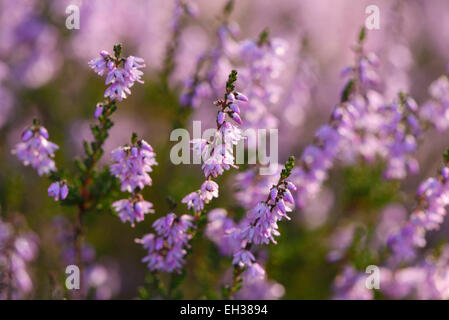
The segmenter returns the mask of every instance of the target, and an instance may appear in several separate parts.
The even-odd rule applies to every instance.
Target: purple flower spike
[[[167,272],[180,271],[185,262],[184,257],[187,252],[185,249],[189,247],[188,242],[191,238],[189,230],[194,227],[192,223],[193,217],[186,215],[179,217],[172,213],[170,213],[165,216],[155,221],[153,226],[157,234],[147,234],[141,239],[137,239],[136,242],[142,244],[145,249],[148,250],[148,255],[141,260],[148,264],[148,268],[152,271],[162,271]]]
[[[270,193],[270,197],[272,201],[276,201],[275,200],[278,194],[278,191],[276,187],[275,187],[271,189]]]

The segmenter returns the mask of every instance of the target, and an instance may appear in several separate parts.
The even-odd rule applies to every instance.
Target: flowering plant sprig
[[[235,91],[235,83],[237,79],[237,71],[233,70],[229,75],[223,99],[216,100],[215,104],[219,109],[216,120],[217,126],[213,141],[199,140],[192,140],[193,148],[204,161],[202,168],[206,179],[200,189],[185,196],[182,201],[193,211],[193,215],[185,215],[178,216],[172,212],[152,223],[157,234],[150,233],[135,241],[143,246],[149,253],[142,261],[147,263],[150,270],[155,276],[155,272],[176,272],[180,274],[185,262],[185,257],[190,247],[189,241],[196,235],[200,226],[200,218],[205,205],[218,196],[218,184],[211,179],[223,174],[231,166],[235,167],[232,148],[241,138],[239,129],[226,119],[229,118],[241,125],[238,102],[247,102],[246,96],[239,92]]]
[[[417,192],[417,205],[407,221],[393,230],[388,237],[384,247],[380,250],[381,254],[375,264],[382,264],[381,274],[382,280],[381,290],[386,296],[398,299],[404,298],[447,299],[447,286],[448,280],[447,273],[449,269],[448,260],[448,246],[442,248],[439,257],[429,254],[419,257],[417,249],[426,247],[426,235],[428,231],[438,230],[442,224],[447,213],[446,208],[449,203],[449,149],[444,153],[444,161],[442,166],[438,171],[437,176],[428,178],[421,183]],[[367,274],[360,270],[356,270],[352,265],[347,265],[339,276],[334,281],[334,299],[370,299],[374,297],[372,290],[367,289],[365,285]]]
[[[139,69],[145,66],[142,58],[131,56],[124,58],[122,56],[122,44],[115,44],[113,50],[115,55],[111,55],[106,51],[101,51],[99,58],[94,59],[89,62],[89,66],[100,76],[106,75],[105,83],[110,85],[106,90],[104,96],[107,100],[97,104],[94,115],[100,124],[91,126],[91,130],[94,137],[94,141],[90,143],[84,141],[84,145],[85,157],[83,161],[77,159],[76,163],[81,173],[80,182],[78,208],[79,208],[75,230],[75,235],[76,249],[79,263],[82,265],[81,252],[82,242],[81,238],[83,233],[82,220],[85,213],[95,207],[97,201],[99,200],[94,198],[91,188],[94,178],[96,175],[95,168],[98,162],[104,153],[103,146],[109,135],[109,131],[114,124],[110,118],[113,113],[117,110],[117,101],[121,101],[131,93],[130,89],[136,81],[142,83],[141,77],[143,73]]]
[[[100,57],[90,61],[89,65],[99,76],[106,76],[105,82],[108,87],[104,93],[105,101],[98,103],[95,108],[94,117],[99,123],[90,126],[94,140],[90,143],[84,140],[83,145],[85,155],[83,159],[76,159],[75,163],[79,171],[78,177],[69,179],[63,170],[57,170],[54,160],[54,152],[58,149],[57,145],[49,141],[48,131],[40,124],[38,120],[34,120],[33,124],[22,133],[22,142],[17,145],[13,152],[26,165],[30,165],[37,170],[39,175],[48,175],[53,182],[48,189],[48,195],[65,205],[74,206],[78,208],[74,229],[73,242],[76,262],[82,273],[83,267],[82,251],[83,245],[83,219],[86,213],[93,210],[101,210],[113,192],[116,188],[113,177],[109,173],[109,168],[98,173],[96,167],[104,152],[103,146],[109,135],[109,131],[114,124],[111,119],[111,115],[117,110],[117,101],[121,101],[131,93],[130,89],[136,81],[142,83],[141,77],[143,73],[140,69],[145,66],[142,58],[131,56],[126,58],[122,57],[122,45],[116,44],[113,55],[101,50]],[[141,214],[149,212],[151,207],[148,203],[143,202],[136,206]],[[152,149],[143,140],[137,143],[145,148]],[[140,216],[127,217],[123,214],[122,219],[130,218],[140,219]],[[148,162],[144,162],[144,171],[148,171]],[[149,156],[151,165],[155,164],[154,159]],[[135,197],[140,199],[140,195],[136,192]],[[137,183],[133,180],[130,184]],[[147,150],[148,154],[153,151]],[[119,174],[117,169],[115,173]]]
[[[152,170],[152,166],[157,165],[155,158],[155,154],[152,147],[143,139],[137,140],[137,134],[133,133],[131,140],[131,145],[127,145],[118,148],[112,151],[113,158],[115,162],[110,167],[111,174],[119,179],[121,183],[121,191],[126,191],[132,194],[131,198],[115,201],[112,205],[122,221],[123,222],[129,221],[134,228],[134,221],[138,222],[143,221],[145,214],[154,212],[152,203],[144,200],[140,192],[146,185],[151,185],[152,181],[149,174]]]
[[[299,165],[293,172],[292,179],[298,185],[298,191],[296,197],[296,204],[300,207],[304,207],[309,199],[314,198],[320,190],[334,164],[338,159],[350,164],[360,159],[370,163],[374,162],[379,158],[387,162],[385,177],[392,179],[404,179],[408,172],[414,173],[418,172],[418,162],[411,156],[417,148],[417,140],[421,133],[421,123],[418,117],[418,108],[416,102],[408,95],[400,94],[398,99],[389,105],[385,103],[383,97],[378,90],[381,86],[376,69],[379,63],[377,57],[371,53],[366,53],[363,47],[365,36],[365,32],[363,28],[359,36],[359,40],[354,49],[356,59],[354,65],[346,68],[342,73],[350,78],[343,89],[340,102],[333,110],[330,121],[318,129],[315,134],[315,141],[305,148],[300,158]]]
[[[231,167],[237,167],[234,163],[233,148],[242,138],[240,129],[226,119],[230,118],[237,124],[241,125],[239,102],[246,102],[248,99],[242,93],[235,91],[235,83],[237,79],[237,71],[233,70],[229,76],[226,86],[226,91],[223,99],[216,100],[215,104],[219,109],[216,120],[217,129],[213,137],[213,141],[208,141],[204,139],[196,139],[192,140],[194,152],[204,160],[202,167],[206,179],[200,189],[185,196],[181,201],[187,204],[188,209],[192,209],[198,216],[206,204],[214,198],[218,197],[218,184],[211,179],[223,174],[223,172]]]
[[[296,190],[296,186],[288,179],[290,176],[294,167],[295,158],[292,155],[287,161],[284,168],[281,172],[277,184],[272,186],[266,200],[259,203],[248,213],[244,223],[240,228],[233,232],[232,237],[240,240],[240,247],[234,252],[232,264],[234,265],[234,271],[232,283],[230,286],[224,288],[223,293],[224,298],[228,299],[241,289],[243,281],[253,281],[251,280],[265,277],[265,271],[260,264],[256,263],[256,259],[251,251],[253,245],[269,244],[270,242],[277,243],[273,236],[280,236],[277,223],[283,219],[291,220],[286,213],[292,210],[285,202],[294,205],[294,200],[291,192]]]
[[[437,230],[442,223],[446,214],[446,207],[449,203],[449,149],[444,153],[444,162],[436,177],[432,177],[427,179],[420,184],[417,193],[418,205],[412,213],[408,222],[399,230],[388,238],[388,245],[392,252],[390,258],[392,263],[395,264],[406,261],[407,262],[416,257],[416,248],[424,247],[426,244],[425,235],[427,231]]]

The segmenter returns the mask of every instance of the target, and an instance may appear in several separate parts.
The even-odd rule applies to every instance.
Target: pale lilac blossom
[[[148,255],[141,260],[146,263],[151,271],[171,272],[175,271],[180,272],[185,262],[184,256],[186,255],[187,250],[190,246],[188,242],[192,237],[189,231],[194,228],[193,222],[193,217],[188,215],[184,215],[177,217],[174,213],[170,213],[152,223],[157,234],[145,234],[142,239],[135,239],[136,243],[142,244],[144,249],[148,250]]]
[[[59,147],[55,144],[49,141],[49,136],[46,129],[36,123],[36,124],[24,130],[22,134],[22,142],[18,143],[12,151],[23,163],[26,166],[31,165],[37,171],[40,176],[49,174],[51,172],[56,170],[54,159],[54,153]]]
[[[140,140],[131,146],[127,145],[115,149],[112,152],[114,163],[111,165],[110,170],[111,174],[120,179],[121,183],[121,190],[131,192],[138,188],[142,190],[146,185],[151,186],[152,182],[151,178],[149,174],[152,170],[153,166],[157,165],[153,148],[144,140]]]
[[[141,196],[138,196],[137,199],[132,198],[115,201],[112,205],[114,209],[117,213],[122,222],[129,221],[134,228],[135,222],[140,222],[144,220],[144,215],[150,213],[154,213],[153,204],[149,202],[142,199]]]
[[[66,182],[64,180],[62,181],[58,181],[51,184],[48,189],[48,196],[54,198],[55,201],[64,200],[68,197],[69,189]]]
[[[110,86],[105,91],[104,97],[113,100],[121,101],[127,97],[127,95],[131,94],[130,88],[134,85],[135,82],[143,83],[142,77],[143,73],[140,69],[145,67],[144,60],[138,57],[132,56],[125,58],[114,57],[106,51],[100,51],[100,57],[94,59],[89,62],[89,66],[100,76],[106,75],[105,84]]]

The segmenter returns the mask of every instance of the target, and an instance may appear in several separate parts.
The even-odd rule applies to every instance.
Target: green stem
[[[116,109],[116,101],[108,99],[105,103],[103,113],[99,118],[99,125],[92,125],[91,130],[95,140],[89,145],[85,140],[84,145],[86,156],[82,163],[78,162],[77,164],[81,171],[81,185],[79,189],[79,195],[78,210],[75,223],[74,232],[74,244],[76,259],[81,275],[83,272],[83,265],[82,252],[84,232],[83,223],[83,217],[92,207],[92,202],[93,198],[89,189],[95,175],[95,169],[98,162],[101,158],[103,154],[103,146],[108,136],[108,131],[112,128],[113,123],[109,118]],[[81,293],[76,297],[81,298]]]

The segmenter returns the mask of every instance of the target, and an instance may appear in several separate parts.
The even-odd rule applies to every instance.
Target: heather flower
[[[110,166],[110,173],[121,180],[121,190],[134,194],[132,198],[119,200],[112,204],[115,210],[123,222],[130,221],[131,225],[134,226],[134,221],[138,222],[143,221],[145,213],[154,213],[153,204],[147,201],[144,201],[142,196],[139,192],[147,185],[151,185],[152,181],[148,173],[152,171],[152,166],[157,165],[155,158],[155,154],[152,147],[144,140],[137,140],[137,135],[133,134],[131,139],[132,145],[127,145],[118,148],[112,151],[112,155],[115,163]]]
[[[286,214],[292,209],[284,204],[284,195],[287,190],[290,195],[290,190],[294,189],[294,185],[287,179],[290,175],[294,164],[294,157],[290,157],[280,175],[278,182],[270,190],[266,200],[258,203],[248,214],[246,218],[243,220],[241,225],[232,232],[232,237],[240,242],[240,249],[234,252],[232,264],[239,268],[243,268],[247,278],[253,276],[257,278],[262,275],[261,269],[259,265],[253,265],[255,261],[255,257],[249,250],[252,245],[268,244],[272,242],[276,244],[274,237],[279,235],[278,226],[277,222],[285,218],[290,219]],[[234,285],[236,280],[234,277]]]
[[[104,106],[104,105],[100,103],[99,102],[96,106],[94,114],[94,118],[97,119],[103,114]]]
[[[112,151],[112,155],[115,163],[111,165],[110,170],[111,174],[120,179],[121,183],[121,190],[124,191],[132,192],[137,188],[143,189],[145,185],[151,185],[152,181],[149,174],[152,170],[152,166],[157,165],[155,158],[155,154],[151,146],[145,140],[140,140],[131,146],[127,145],[118,148]]]
[[[239,249],[240,245],[240,241],[231,236],[232,232],[237,228],[236,224],[231,218],[227,217],[227,212],[223,209],[215,209],[210,211],[207,215],[208,219],[208,223],[206,227],[205,234],[219,249],[221,254],[228,256]]]
[[[32,127],[30,127],[24,130],[22,134],[22,142],[17,144],[15,148],[11,151],[23,162],[25,166],[31,165],[37,171],[40,176],[48,174],[53,171],[57,171],[54,160],[54,153],[59,147],[55,144],[49,141],[49,136],[47,130],[43,127],[39,125],[36,120]]]
[[[277,185],[274,185],[270,190],[267,200],[258,203],[248,214],[248,220],[246,226],[242,227],[240,233],[236,235],[242,242],[242,247],[247,245],[249,243],[253,243],[257,245],[263,244],[276,243],[274,237],[279,235],[278,226],[277,222],[285,218],[286,219],[290,219],[287,214],[287,212],[291,211],[291,208],[285,204],[284,199],[291,203],[292,197],[290,190],[294,188],[293,184],[287,178],[291,171],[285,174],[284,169],[281,174],[281,178]],[[294,162],[292,157],[287,164],[288,165]]]
[[[216,100],[215,105],[219,107],[216,118],[217,128],[213,137],[213,141],[208,141],[204,139],[193,139],[191,142],[194,153],[203,159],[202,169],[206,179],[198,191],[189,194],[183,198],[182,202],[187,204],[189,209],[193,208],[195,212],[199,212],[203,210],[204,204],[218,197],[218,184],[211,179],[221,175],[232,167],[236,167],[234,163],[233,149],[233,145],[237,144],[242,138],[240,129],[228,121],[228,118],[235,119],[236,112],[232,110],[231,105],[236,104],[235,97],[236,93],[234,83],[237,79],[237,73],[235,70],[230,73],[226,88],[225,99]],[[227,98],[232,96],[232,102]]]
[[[207,202],[208,202],[214,198],[218,198],[218,184],[211,180],[206,180],[202,185],[200,189],[201,191],[202,198]]]
[[[416,142],[421,130],[417,114],[417,105],[410,97],[400,94],[400,99],[391,105],[386,104],[382,95],[376,89],[380,88],[379,78],[375,71],[378,64],[377,58],[373,54],[364,52],[361,40],[355,49],[356,58],[354,65],[345,69],[343,75],[350,77],[342,93],[342,101],[334,108],[329,123],[322,126],[316,131],[314,142],[305,148],[300,158],[300,166],[293,171],[292,179],[297,186],[296,203],[299,207],[303,207],[320,192],[321,188],[336,160],[342,160],[346,163],[352,164],[360,157],[371,164],[379,157],[387,162],[387,168],[385,174],[386,178],[404,178],[408,172],[415,173],[418,169],[418,165],[412,154],[417,148]]]
[[[189,246],[188,242],[191,238],[190,229],[195,228],[192,222],[193,217],[185,214],[178,218],[174,213],[170,213],[166,216],[157,220],[152,224],[157,234],[147,234],[141,239],[136,239],[136,243],[142,244],[144,249],[148,250],[148,255],[141,260],[147,263],[150,271],[163,271],[167,272],[180,271],[185,262],[184,256],[187,252],[186,250]]]
[[[229,170],[232,167],[236,167],[234,164],[234,157],[226,145],[217,145],[212,151],[210,155],[204,162],[202,166],[203,171],[206,178],[211,177],[215,178],[223,174],[225,170]]]
[[[187,195],[182,199],[182,203],[183,203],[187,204],[188,210],[193,209],[194,212],[199,212],[203,210],[204,208],[204,201],[201,193],[197,191],[191,193]]]
[[[64,200],[65,200],[68,194],[69,190],[67,185],[65,181],[61,181],[55,182],[50,185],[48,189],[48,193],[49,197],[53,197],[55,201]]]
[[[240,249],[234,253],[233,257],[233,261],[232,263],[241,267],[249,267],[254,263],[255,259],[254,255],[249,251],[244,249]]]
[[[137,196],[137,198],[132,198],[115,201],[112,205],[114,209],[118,214],[122,222],[129,221],[134,228],[135,222],[140,222],[144,220],[144,215],[150,213],[154,213],[153,204],[149,202],[142,199],[141,196]]]
[[[89,66],[99,75],[102,76],[106,75],[105,83],[110,86],[105,91],[104,97],[113,100],[121,101],[127,97],[131,93],[130,89],[136,81],[142,83],[141,76],[142,78],[143,72],[139,69],[145,67],[144,60],[138,57],[130,56],[126,58],[120,58],[121,46],[115,46],[114,49],[115,53],[114,57],[105,51],[101,51],[100,55],[101,57],[94,59],[89,62]]]
[[[446,214],[446,207],[449,203],[449,185],[448,178],[449,168],[445,165],[440,169],[438,177],[432,177],[427,179],[421,183],[418,189],[417,195],[420,201],[418,206],[411,215],[409,221],[398,231],[390,235],[388,239],[388,244],[391,249],[393,254],[391,258],[394,262],[409,261],[416,256],[416,247],[424,247],[426,243],[425,237],[426,231],[436,230],[440,227]]]
[[[390,179],[402,179],[406,177],[408,172],[415,173],[420,169],[417,161],[412,155],[417,149],[418,143],[417,141],[422,131],[417,112],[418,108],[416,102],[410,97],[406,97],[401,94],[399,100],[381,110],[383,117],[383,124],[379,131],[380,137],[386,146],[386,153],[384,157],[387,163],[387,167],[385,172],[385,176]]]
[[[242,274],[242,278],[243,282],[240,289],[232,296],[236,299],[246,299],[269,300],[278,299],[282,297],[285,292],[284,287],[278,283],[268,280],[264,268],[258,263],[252,262],[254,263],[249,264],[246,270]]]

